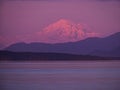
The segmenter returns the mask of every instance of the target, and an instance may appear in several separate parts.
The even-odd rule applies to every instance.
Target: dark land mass
[[[89,38],[75,42],[62,43],[50,44],[37,42],[33,42],[28,44],[26,43],[16,43],[9,46],[4,49],[4,50],[8,51],[19,52],[36,52],[37,55],[37,52],[43,52],[47,54],[48,53],[53,53],[53,56],[57,54],[54,53],[65,53],[81,55],[89,55],[93,56],[108,57],[119,57],[120,55],[120,32],[118,32],[116,33],[111,35],[104,38],[92,37],[94,38]]]
[[[75,60],[120,60],[120,32],[118,32],[116,33],[111,35],[104,38],[92,37],[94,38],[88,38],[80,41],[74,42],[62,43],[50,44],[37,42],[29,43],[30,44],[24,43],[16,43],[9,46],[3,49],[3,51],[0,51],[0,60],[11,60],[18,61],[31,60],[48,61],[55,60],[53,61],[61,60],[59,61],[66,60],[70,60],[68,61]]]
[[[120,60],[120,57],[103,57],[97,56],[83,55],[68,54],[62,53],[49,53],[35,52],[18,52],[4,51],[0,51],[0,61],[64,61],[68,60],[66,61],[79,60]]]

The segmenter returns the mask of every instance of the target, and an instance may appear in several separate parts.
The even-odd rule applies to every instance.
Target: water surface
[[[115,60],[113,61],[67,61],[61,61],[43,62],[0,62],[0,90],[120,90],[120,61]]]

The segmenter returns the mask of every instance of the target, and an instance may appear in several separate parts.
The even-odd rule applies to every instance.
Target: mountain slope
[[[75,42],[64,43],[54,44],[37,43],[32,43],[28,44],[24,43],[20,43],[14,44],[6,48],[5,50],[20,52],[51,52],[64,53],[79,54],[90,55],[105,56],[119,56],[119,52],[116,49],[120,47],[120,34],[119,32],[117,33],[112,35],[104,38],[94,38],[96,37],[91,38],[87,38],[87,39]],[[117,54],[111,54],[114,53],[117,52]]]

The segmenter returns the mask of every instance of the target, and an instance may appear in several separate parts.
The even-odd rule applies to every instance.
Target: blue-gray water
[[[61,61],[57,62],[58,61],[54,62],[0,62],[0,90],[120,90],[120,61],[91,61],[87,62],[79,61],[81,62],[76,61],[72,62],[63,62],[65,61],[59,62]]]

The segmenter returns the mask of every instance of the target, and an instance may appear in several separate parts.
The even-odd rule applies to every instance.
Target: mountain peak
[[[48,43],[58,43],[71,42],[78,41],[86,38],[90,36],[90,37],[94,37],[92,36],[93,34],[93,32],[88,32],[88,31],[84,29],[83,25],[78,23],[78,24],[75,23],[69,20],[65,19],[61,19],[55,22],[50,24],[41,31],[39,32],[38,33],[39,36],[42,36],[42,39],[45,39],[41,41],[45,42],[44,41]]]
[[[43,29],[48,29],[46,30],[51,29],[52,32],[52,29],[58,30],[59,29],[65,30],[70,27],[76,24],[74,24],[74,23],[69,20],[65,19],[61,19],[57,21],[51,24],[50,24],[45,28]]]
[[[72,23],[72,22],[66,19],[61,19],[56,22],[58,23],[65,24]]]

